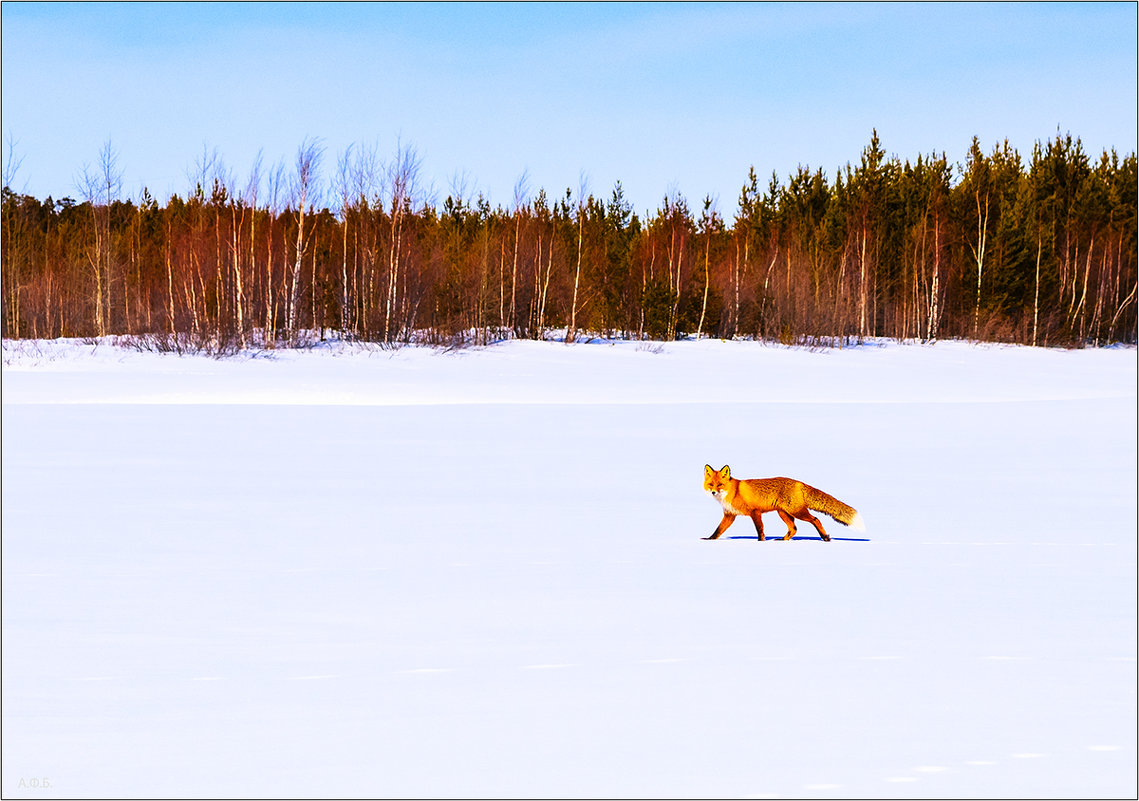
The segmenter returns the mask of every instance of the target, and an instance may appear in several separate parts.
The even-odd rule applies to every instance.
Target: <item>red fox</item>
[[[761,517],[764,512],[776,511],[789,529],[783,540],[791,540],[796,534],[795,518],[811,523],[817,529],[823,541],[831,541],[820,521],[810,513],[813,508],[858,531],[864,531],[865,527],[860,514],[852,507],[823,492],[800,481],[783,477],[741,480],[731,477],[728,465],[717,471],[707,464],[704,473],[704,489],[723,505],[724,517],[712,535],[703,539],[716,540],[731,526],[737,515],[749,516],[754,523],[760,540],[766,539]]]

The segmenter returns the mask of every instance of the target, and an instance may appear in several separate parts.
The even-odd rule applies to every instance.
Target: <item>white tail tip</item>
[[[850,527],[859,532],[866,532],[865,524],[860,513],[856,512],[850,523],[849,522]]]

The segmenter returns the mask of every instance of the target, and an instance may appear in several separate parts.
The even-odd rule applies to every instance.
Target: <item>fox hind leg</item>
[[[828,541],[832,540],[825,530],[820,520],[811,514],[809,509],[805,508],[801,511],[793,516],[799,519],[810,523],[815,527],[823,541]]]
[[[796,535],[796,526],[793,516],[782,510],[777,510],[780,517],[787,526],[788,530],[786,535],[782,538],[785,540],[790,540]]]

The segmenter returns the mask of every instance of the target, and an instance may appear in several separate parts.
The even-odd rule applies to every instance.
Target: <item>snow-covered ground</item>
[[[420,347],[389,351],[341,345],[215,360],[64,342],[3,343],[3,797],[635,797],[1135,797],[1136,791],[1136,350],[1061,351],[948,343],[817,351],[708,340],[656,346],[519,342],[446,353]],[[869,527],[863,535],[822,518],[835,541],[824,544],[806,523],[795,541],[757,541],[746,519],[710,543],[720,508],[700,488],[706,462],[742,477],[793,475],[856,505]]]

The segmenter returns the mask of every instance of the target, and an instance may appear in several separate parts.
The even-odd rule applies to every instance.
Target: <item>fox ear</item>
[[[705,478],[711,477],[715,471],[713,469],[710,465],[706,465],[704,469],[705,474]]]
[[[725,465],[719,472],[720,477],[724,480],[730,479],[730,469],[728,465]]]

